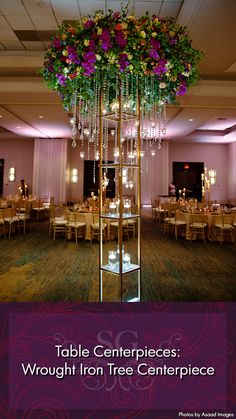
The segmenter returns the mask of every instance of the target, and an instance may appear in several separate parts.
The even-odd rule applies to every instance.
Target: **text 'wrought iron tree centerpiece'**
[[[109,275],[118,276],[119,300],[141,300],[140,273],[141,262],[140,243],[140,219],[141,197],[140,183],[142,147],[146,143],[153,151],[154,147],[160,148],[162,139],[166,131],[166,104],[175,103],[176,96],[185,94],[188,88],[196,83],[199,77],[198,65],[202,54],[192,47],[186,28],[176,24],[173,19],[144,16],[139,18],[131,14],[126,9],[119,12],[108,11],[107,15],[100,11],[95,12],[93,16],[87,16],[73,25],[63,23],[46,53],[44,68],[41,73],[50,88],[57,91],[62,98],[65,109],[71,112],[72,142],[73,147],[80,142],[80,157],[99,161],[100,194],[99,200],[100,250],[100,301],[104,300],[103,285],[106,274],[109,289]],[[107,175],[109,168],[114,168],[117,196],[113,202],[106,203],[103,192],[108,182]],[[109,250],[105,256],[103,240],[107,235],[109,229],[109,235],[119,238],[116,250]],[[137,237],[137,251],[133,251],[133,245],[125,244],[130,252],[124,251],[124,237],[129,235],[132,231],[133,238]],[[136,204],[124,198],[124,187],[132,189],[136,185]],[[130,292],[129,279],[123,285],[123,278],[133,274],[137,275],[136,289]],[[113,163],[109,156],[109,140],[113,140]]]

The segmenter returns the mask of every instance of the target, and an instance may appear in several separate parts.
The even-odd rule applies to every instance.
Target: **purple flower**
[[[101,46],[104,51],[108,51],[111,47],[110,40],[110,35],[108,29],[104,29],[103,28],[102,33],[99,38],[102,42],[102,46]]]
[[[149,53],[149,55],[151,58],[158,59],[159,58],[159,54],[158,53],[155,49],[151,49]]]
[[[96,55],[91,51],[90,51],[83,54],[83,60],[84,60],[81,65],[85,70],[84,73],[85,76],[91,76],[95,71],[94,63],[96,62]]]
[[[59,49],[63,46],[61,46],[61,42],[60,39],[54,39],[52,43],[55,48]]]
[[[153,38],[151,38],[150,43],[153,49],[160,49],[160,42],[157,40]]]
[[[83,57],[84,61],[86,61],[90,63],[91,64],[96,62],[96,54],[95,56],[94,52],[90,51],[85,53],[84,52]]]
[[[60,85],[65,86],[66,86],[67,82],[66,84],[66,76],[62,74],[57,73],[56,76]]]
[[[68,49],[68,58],[75,64],[80,64],[80,61],[77,54],[76,49],[77,48],[69,46]]]
[[[177,39],[173,38],[170,40],[170,45],[172,45],[172,46],[177,44]]]
[[[47,70],[50,72],[53,72],[54,70],[53,64],[51,64],[47,66]]]
[[[85,29],[89,29],[90,28],[94,25],[94,21],[90,19],[89,19],[83,24],[85,25],[83,25]]]
[[[160,76],[167,72],[167,68],[165,66],[167,62],[165,59],[161,59],[154,68],[153,70],[154,74],[158,75],[159,76]]]
[[[82,62],[81,66],[85,69],[84,74],[86,76],[91,76],[95,71],[95,67],[91,64],[87,62]]]
[[[127,46],[127,41],[124,37],[124,35],[122,31],[118,31],[117,33],[116,31],[115,38],[115,39],[117,43],[120,48],[125,48],[126,44]]]
[[[127,58],[128,58],[128,55],[125,53],[121,53],[119,57],[120,71],[123,72],[129,65],[130,64]]]
[[[178,95],[182,96],[187,92],[187,88],[186,83],[187,82],[183,81],[182,82],[178,88],[176,92],[176,95]]]

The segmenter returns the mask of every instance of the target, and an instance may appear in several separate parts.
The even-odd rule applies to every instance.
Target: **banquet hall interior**
[[[60,96],[48,88],[40,73],[51,37],[56,35],[58,28],[65,20],[69,24],[98,9],[120,11],[122,2],[115,0],[0,0],[0,301],[75,301],[90,302],[99,301],[99,248],[101,240],[99,233],[99,160],[84,126],[84,141],[77,140],[76,147],[72,147],[71,113],[63,108]],[[152,0],[148,1],[130,0],[129,7],[137,16],[156,14],[160,19],[171,15],[176,23],[187,27],[193,46],[203,53],[200,69],[201,77],[196,86],[191,87],[184,96],[178,96],[176,104],[166,105],[165,130],[157,140],[153,140],[155,127],[151,120],[142,141],[141,173],[140,180],[133,169],[122,174],[124,211],[136,211],[138,190],[141,181],[141,231],[137,232],[139,220],[128,218],[122,225],[122,236],[126,258],[136,253],[137,235],[141,240],[141,301],[228,301],[236,299],[236,51],[235,35],[236,5],[235,0]],[[117,170],[109,168],[103,180],[106,210],[110,214],[118,208]],[[107,216],[102,234],[104,252],[112,257],[118,236],[117,222]],[[115,162],[115,130],[108,127],[107,161]],[[107,284],[107,301],[119,301],[119,286],[115,278]],[[132,141],[125,137],[123,146],[128,156],[132,151]],[[124,301],[128,300],[129,282],[123,286]]]

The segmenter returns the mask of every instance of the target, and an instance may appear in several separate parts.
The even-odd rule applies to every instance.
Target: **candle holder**
[[[124,269],[128,269],[130,267],[131,257],[130,253],[124,253],[123,256],[123,263]]]
[[[120,252],[119,248],[119,244],[117,244],[117,249],[116,254],[117,252],[117,258],[119,262],[119,256]],[[122,257],[124,254],[124,244],[122,244]]]
[[[115,202],[111,202],[109,205],[109,210],[110,214],[114,216],[116,212],[116,203]]]
[[[116,265],[117,253],[116,251],[111,250],[109,251],[108,252],[108,265],[113,269],[115,269]]]
[[[124,202],[124,210],[126,214],[131,214],[131,200],[129,199],[125,199]]]

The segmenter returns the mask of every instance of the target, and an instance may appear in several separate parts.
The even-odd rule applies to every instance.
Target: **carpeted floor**
[[[0,302],[19,301],[98,301],[98,255],[99,245],[95,241],[92,245],[88,242],[81,241],[77,244],[72,241],[67,241],[59,237],[55,241],[48,237],[48,223],[44,222],[31,222],[30,229],[25,236],[16,234],[9,239],[0,238]],[[225,243],[221,246],[217,243],[207,243],[206,247],[201,240],[190,243],[184,239],[175,240],[171,236],[167,238],[163,236],[162,226],[152,221],[147,215],[142,218],[142,301],[236,301],[236,244]],[[113,278],[108,283],[107,299],[112,300],[118,299],[118,290],[116,282]],[[135,240],[131,239],[125,242],[126,251],[133,252],[135,245]],[[132,293],[132,287],[128,281],[124,288],[127,294]],[[113,241],[105,245],[106,252],[115,245]]]

